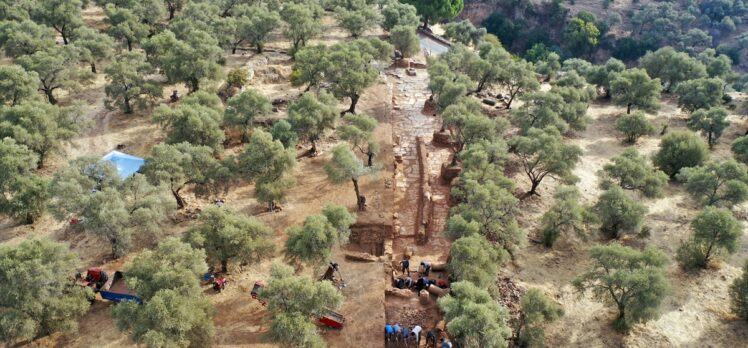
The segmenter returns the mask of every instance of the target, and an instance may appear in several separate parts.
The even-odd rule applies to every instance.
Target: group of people
[[[427,260],[424,260],[420,262],[420,269],[419,267],[420,273],[424,276],[428,276],[431,270],[431,262]],[[402,270],[401,270],[403,274],[408,274],[406,275],[410,276],[410,261],[408,258],[404,258],[404,259],[400,261],[400,263]]]
[[[406,326],[405,325],[401,326],[397,323],[393,325],[389,323],[385,325],[385,341],[388,343],[401,343],[406,347],[413,343],[415,344],[415,347],[419,347],[422,328],[420,325],[416,325],[411,329]]]
[[[437,280],[429,279],[429,275],[431,270],[431,262],[426,260],[420,262],[419,273],[419,278],[415,281],[410,277],[410,260],[406,258],[400,261],[401,269],[403,276],[399,277],[395,280],[395,287],[401,289],[410,289],[414,287],[417,292],[427,288],[431,285],[435,285],[442,288],[448,288],[448,282],[440,277]]]
[[[397,323],[393,325],[389,323],[385,325],[385,337],[386,345],[395,344],[407,347],[412,344],[416,347],[420,347],[420,342],[422,330],[421,326],[417,325],[410,329],[406,326],[402,326]],[[437,346],[438,331],[436,328],[429,331],[426,335],[426,347],[443,348],[452,348],[452,343],[447,339],[443,338],[439,339],[440,346]]]

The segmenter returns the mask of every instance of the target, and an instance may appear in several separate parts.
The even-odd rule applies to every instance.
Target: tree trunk
[[[426,29],[428,28],[429,22],[429,17],[425,16],[424,19],[423,28]]]
[[[176,200],[178,207],[178,209],[183,209],[185,206],[186,205],[184,200],[179,193],[179,189],[175,190],[172,190],[172,193],[174,197]]]
[[[312,147],[310,151],[310,155],[312,156],[316,156],[317,152],[317,142],[318,141],[314,140],[309,141],[311,142]]]
[[[373,166],[373,162],[374,154],[373,152],[368,152],[367,155],[368,156],[367,165],[368,167],[372,167]]]
[[[268,202],[268,211],[270,212],[274,212],[275,210],[276,205],[275,205],[274,201],[270,200],[272,201]]]
[[[515,336],[516,340],[515,342],[518,344],[520,340],[520,336],[523,328],[525,319],[525,315],[524,313],[520,313],[520,317],[518,321],[517,328]]]
[[[44,161],[46,157],[46,151],[41,151],[38,154],[39,157],[37,165],[37,170],[40,169],[42,169],[44,166]]]
[[[223,259],[225,260],[221,260],[222,273],[227,273],[228,271],[228,264],[227,266],[228,260]]]
[[[537,179],[531,179],[532,184],[531,187],[530,192],[529,190],[526,194],[526,196],[536,195],[540,196],[537,192],[537,187],[538,189],[540,182],[541,184],[541,180]]]
[[[358,94],[354,94],[349,98],[351,98],[351,102],[350,107],[346,110],[342,112],[341,111],[341,116],[347,114],[345,113],[349,113],[356,114],[355,109],[360,97]]]
[[[628,103],[627,106],[627,114],[630,114],[631,110],[631,108],[632,104],[630,103]]]
[[[256,49],[256,52],[259,54],[263,53],[264,49],[264,47],[263,43],[259,42],[258,41],[255,45]]]
[[[713,143],[712,139],[713,137],[713,133],[714,132],[710,131],[708,133],[708,144],[710,149],[712,149],[714,144]]]
[[[53,90],[51,89],[44,89],[44,92],[50,104],[55,105],[57,104],[57,101],[53,94]]]
[[[91,62],[90,64],[91,70],[92,73],[96,74],[97,72],[95,62]]]
[[[510,98],[506,105],[506,109],[510,109],[511,107],[511,105],[517,93],[518,92],[514,92],[510,93]]]
[[[176,9],[177,8],[169,7],[169,16],[168,20],[170,21],[174,18]]]
[[[127,40],[126,38],[127,48],[128,46],[128,51],[132,51],[133,49],[132,44],[132,40],[128,38]]]
[[[132,110],[129,97],[125,97],[123,100],[124,106],[124,113],[127,114],[131,114],[132,112]]]
[[[352,178],[352,180],[354,187],[355,192],[358,211],[364,211],[365,209],[362,197],[360,193],[360,191],[358,181],[356,178]]]

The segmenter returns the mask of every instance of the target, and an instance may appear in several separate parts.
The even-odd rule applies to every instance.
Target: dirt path
[[[428,87],[428,76],[425,70],[418,70],[416,76],[408,76],[403,69],[394,69],[394,91],[393,130],[394,152],[396,158],[402,158],[395,171],[396,197],[395,205],[397,214],[393,244],[393,261],[399,262],[407,248],[412,248],[414,252],[411,262],[411,270],[416,270],[421,260],[429,260],[434,263],[444,263],[448,257],[450,242],[440,236],[439,232],[443,230],[448,211],[449,186],[440,184],[439,171],[442,163],[449,159],[450,150],[436,147],[432,143],[433,132],[441,128],[441,118],[422,112],[424,104],[430,94]],[[428,305],[420,304],[415,293],[409,299],[386,295],[385,315],[388,322],[397,322],[410,327],[418,324],[429,330],[440,318],[434,297]],[[433,213],[429,230],[436,231],[422,246],[416,243],[416,235],[425,232],[419,213],[420,205],[429,198],[422,198],[423,183],[429,183],[433,210],[426,203],[425,214]],[[421,173],[417,138],[421,138],[426,153],[422,153],[426,173]],[[431,278],[437,278],[438,274],[432,274]],[[413,280],[418,277],[412,272]]]

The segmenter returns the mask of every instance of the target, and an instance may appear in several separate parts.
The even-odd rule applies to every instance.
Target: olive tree
[[[521,347],[545,347],[545,334],[543,328],[543,324],[553,322],[559,319],[563,314],[563,309],[540,290],[536,288],[530,288],[522,297],[520,303],[521,309],[515,336],[517,337]]]
[[[613,186],[601,194],[593,209],[597,215],[601,223],[600,231],[607,237],[613,239],[618,239],[625,233],[639,233],[642,227],[644,217],[647,212],[647,207],[641,203],[631,198],[618,186]]]
[[[485,288],[494,283],[499,266],[505,261],[507,254],[502,250],[494,247],[482,236],[474,233],[473,235],[462,237],[453,242],[450,251],[451,262],[449,262],[448,271],[453,277],[459,281],[469,281],[481,288]]]
[[[421,49],[420,42],[415,30],[415,27],[405,26],[396,26],[390,30],[390,42],[394,47],[394,48],[402,53],[403,57],[410,57],[418,53]]]
[[[260,296],[267,301],[270,320],[269,337],[275,342],[283,346],[308,347],[320,348],[325,346],[324,340],[319,336],[319,329],[311,320],[311,316],[321,314],[328,309],[334,310],[340,307],[344,299],[342,294],[328,281],[316,281],[307,276],[295,275],[292,267],[279,263],[272,263],[270,271],[270,277],[266,286],[260,291]]]
[[[693,232],[692,236],[681,244],[677,251],[677,259],[679,263],[684,269],[689,270],[699,268],[706,269],[714,256],[724,252],[730,254],[736,252],[739,246],[739,240],[743,233],[743,228],[742,223],[735,218],[730,211],[724,208],[706,207],[691,223],[691,228]]]
[[[559,94],[548,91],[541,91],[525,94],[520,99],[525,103],[518,109],[513,110],[511,114],[511,120],[516,125],[527,135],[530,129],[556,128],[562,134],[568,132],[569,126],[561,116],[561,112],[564,105],[563,97]]]
[[[474,179],[465,179],[459,186],[453,189],[452,196],[458,203],[450,211],[451,215],[448,225],[447,236],[455,239],[475,233],[479,233],[511,254],[515,248],[523,243],[525,237],[516,220],[518,201],[507,188],[507,184],[495,180],[480,182]]]
[[[19,144],[12,138],[6,137],[0,141],[0,214],[9,216],[21,223],[33,223],[45,210],[48,197],[47,181],[34,173],[39,157],[25,145]]]
[[[351,8],[340,6],[335,9],[335,14],[340,26],[349,32],[353,38],[357,38],[370,29],[374,28],[381,22],[381,18],[378,12],[368,4],[363,1],[358,2],[350,2],[356,5]]]
[[[301,226],[293,226],[287,230],[288,238],[285,245],[285,253],[287,258],[296,262],[304,262],[316,266],[323,265],[330,260],[333,247],[347,243],[350,232],[350,226],[356,221],[356,215],[349,213],[343,206],[328,205],[323,208],[323,214],[307,216]]]
[[[615,123],[616,130],[617,130],[625,135],[627,143],[632,144],[636,143],[637,139],[641,137],[654,134],[655,129],[651,122],[646,117],[644,113],[640,111],[635,111],[635,112],[621,116]]]
[[[26,100],[32,100],[37,98],[38,80],[38,75],[34,72],[29,72],[19,65],[0,65],[0,104],[8,106],[14,106]]]
[[[308,84],[304,92],[308,92],[313,87],[318,87],[324,80],[324,72],[328,70],[328,66],[331,62],[328,60],[327,51],[327,47],[323,45],[316,45],[312,46],[307,46],[300,49],[296,52],[294,58],[293,71],[291,77],[291,83],[295,86],[299,86]]]
[[[443,123],[443,127],[450,130],[452,147],[455,155],[454,154],[452,165],[456,164],[457,158],[466,146],[484,140],[491,140],[502,134],[506,128],[506,123],[502,120],[496,119],[492,119],[483,114],[480,104],[472,98],[465,97],[460,99],[454,104],[447,107],[442,114]]]
[[[316,95],[310,92],[305,93],[297,100],[288,107],[288,121],[296,132],[300,140],[311,142],[311,146],[310,155],[316,155],[317,151],[317,141],[319,141],[327,129],[332,129],[335,125],[338,116],[337,107],[337,102],[332,95],[323,91]]]
[[[223,120],[222,105],[218,96],[204,92],[197,92],[183,99],[182,103],[176,109],[163,104],[154,109],[153,120],[161,125],[168,132],[166,143],[175,144],[183,142],[210,147],[217,153],[222,150],[225,135],[220,126]]]
[[[395,26],[416,27],[419,23],[419,19],[416,8],[409,4],[402,3],[398,1],[388,2],[388,5],[381,10],[383,16],[382,27],[385,31],[391,31]]]
[[[347,147],[343,144],[335,146],[332,150],[332,157],[325,167],[325,171],[330,181],[335,184],[341,184],[350,180],[353,184],[354,189],[356,196],[358,211],[364,211],[366,206],[366,199],[360,190],[359,180],[366,176],[374,174],[376,169],[372,167],[366,167],[360,159]]]
[[[161,242],[156,249],[142,252],[126,265],[124,271],[128,288],[133,290],[142,300],[142,304],[128,301],[118,304],[112,311],[113,316],[117,321],[117,326],[120,330],[129,332],[132,340],[136,343],[155,348],[165,346],[188,347],[209,345],[215,330],[213,326],[213,306],[202,292],[198,278],[208,270],[205,260],[205,253],[200,249],[193,249],[190,245],[172,237]]]
[[[567,178],[571,176],[571,172],[578,162],[582,152],[580,148],[576,145],[564,144],[561,134],[556,128],[550,127],[544,129],[530,128],[526,135],[517,137],[511,143],[521,161],[523,170],[528,177],[531,183],[531,189],[524,195],[529,196],[537,193],[537,189],[542,181],[546,176],[555,176],[561,178]]]
[[[584,74],[585,78],[589,83],[597,86],[598,88],[603,90],[603,96],[607,98],[611,97],[611,82],[616,78],[619,73],[623,72],[626,68],[625,64],[621,61],[614,58],[609,58],[604,65],[596,65],[591,67],[587,70],[585,72],[579,71],[580,74]],[[563,63],[566,65],[568,60]]]
[[[108,35],[87,27],[80,27],[74,30],[74,37],[72,43],[79,51],[81,61],[88,63],[90,65],[92,73],[97,73],[96,64],[99,61],[111,58],[114,53],[113,49],[114,43],[113,39]]]
[[[119,54],[109,63],[103,71],[106,75],[107,83],[105,90],[107,97],[104,102],[108,109],[120,108],[124,113],[129,114],[134,111],[134,104],[139,107],[144,107],[162,96],[163,92],[160,83],[146,76],[154,73],[155,69],[147,62],[144,54],[137,51],[132,51]]]
[[[581,196],[578,190],[575,186],[559,186],[554,194],[554,202],[550,209],[544,213],[541,219],[541,225],[540,229],[542,241],[546,247],[551,248],[562,234],[568,234],[573,233],[579,236],[585,237],[586,222],[589,218],[589,211],[580,202]]]
[[[348,141],[353,148],[359,151],[367,157],[367,166],[372,168],[374,156],[380,151],[380,146],[373,137],[372,133],[378,125],[376,119],[366,115],[359,115],[349,114],[344,117],[345,124],[337,128],[337,131],[341,139]]]
[[[14,58],[32,54],[35,52],[46,50],[55,46],[55,33],[53,29],[47,26],[38,24],[33,21],[27,19],[20,21],[6,21],[0,22],[0,42],[7,56]]]
[[[329,48],[328,58],[331,63],[324,72],[324,79],[330,83],[329,90],[338,98],[349,98],[351,102],[350,107],[342,113],[355,113],[357,104],[361,96],[366,89],[373,85],[379,74],[374,62],[388,60],[394,49],[390,44],[375,38],[366,40],[362,39],[347,43],[337,44]]]
[[[457,22],[450,22],[444,26],[444,36],[454,42],[458,42],[464,45],[472,44],[477,47],[482,40],[483,36],[487,35],[487,30],[484,28],[477,28],[468,20],[464,20]]]
[[[721,107],[713,107],[707,110],[703,109],[699,109],[693,112],[689,117],[687,123],[688,128],[693,131],[697,131],[707,138],[707,143],[711,149],[721,136],[723,131],[731,124],[726,120],[727,116],[727,111]]]
[[[698,166],[705,162],[708,157],[708,149],[706,144],[692,132],[677,131],[669,134],[662,138],[659,149],[653,159],[654,163],[672,179],[675,178],[679,171],[683,168]]]
[[[81,132],[83,128],[87,125],[86,121],[81,119],[82,113],[78,107],[60,107],[37,101],[28,101],[19,105],[0,109],[0,138],[10,137],[16,140],[19,144],[23,144],[36,153],[39,157],[37,164],[39,168],[43,167],[48,156],[54,153],[62,153],[66,144]]]
[[[248,89],[228,99],[226,108],[224,114],[224,123],[228,126],[242,131],[242,141],[247,141],[254,121],[258,116],[263,116],[269,114],[272,110],[272,105],[265,96],[255,89]]]
[[[736,314],[740,318],[744,320],[748,320],[748,262],[743,267],[743,271],[742,275],[734,280],[730,286],[728,291],[730,299],[732,312]]]
[[[724,91],[724,82],[718,78],[700,78],[687,81],[682,83],[676,88],[675,92],[678,97],[678,105],[683,109],[689,112],[693,112],[699,109],[708,109],[716,107],[722,104]]]
[[[698,203],[705,205],[714,205],[728,207],[739,204],[748,199],[748,170],[746,166],[733,160],[729,160],[722,162],[711,162],[702,166],[683,168],[677,176],[677,179],[684,183],[685,188]]]
[[[294,149],[298,140],[298,136],[293,129],[292,125],[286,120],[279,120],[273,124],[273,125],[269,130],[273,137],[273,140],[278,140],[283,144],[285,148],[290,149]]]
[[[662,191],[668,180],[668,176],[662,171],[653,167],[650,163],[648,159],[641,155],[634,149],[627,149],[622,154],[611,159],[611,162],[604,165],[601,174],[601,187],[606,189],[615,184],[624,189],[640,191],[644,196],[652,198],[662,196]]]
[[[150,155],[145,159],[145,163],[140,170],[154,185],[167,185],[172,194],[179,209],[186,207],[186,202],[180,191],[189,185],[194,186],[196,195],[205,195],[223,188],[226,182],[220,179],[225,177],[225,172],[229,170],[223,164],[213,157],[213,151],[210,147],[190,144],[186,142],[175,144],[164,144],[156,145],[152,150]]]
[[[150,38],[144,46],[153,64],[160,69],[171,83],[182,82],[188,85],[191,91],[197,91],[200,87],[200,81],[204,79],[216,79],[221,75],[222,71],[219,61],[224,53],[218,45],[218,41],[212,34],[195,28],[184,38],[180,39],[171,30],[166,30]]]
[[[735,140],[731,146],[731,150],[735,159],[743,163],[748,163],[748,136],[743,136]]]
[[[104,21],[109,25],[108,30],[108,34],[114,38],[124,43],[129,51],[133,51],[134,44],[140,44],[147,38],[150,33],[150,26],[144,22],[129,8],[117,6],[113,3],[109,3],[104,8],[104,12],[107,17]]]
[[[308,5],[300,3],[286,3],[280,13],[281,17],[285,23],[284,30],[285,36],[289,38],[293,45],[292,52],[297,52],[301,47],[305,46],[307,41],[322,32],[322,26],[320,21],[317,17],[314,10]]]
[[[502,348],[509,346],[507,341],[511,334],[506,322],[508,318],[507,309],[489,295],[488,291],[467,281],[452,283],[450,295],[438,299],[439,307],[444,314],[444,318],[447,324],[446,328],[455,342],[460,346],[471,347]]]
[[[664,92],[668,93],[675,89],[679,83],[694,79],[703,78],[707,76],[706,67],[700,61],[684,52],[678,52],[670,46],[665,46],[653,52],[647,52],[640,60],[640,66],[647,71],[648,75],[653,78],[659,78],[662,83],[664,88]]]
[[[660,251],[652,247],[641,251],[628,247],[615,244],[601,246],[595,246],[590,251],[590,256],[593,262],[591,269],[574,280],[573,285],[581,292],[590,291],[595,298],[615,306],[619,313],[613,325],[617,330],[626,331],[633,325],[657,317],[659,308],[670,289],[670,285],[665,275],[666,256]]]
[[[70,274],[79,264],[78,256],[71,251],[68,245],[51,241],[47,239],[28,239],[15,246],[4,246],[0,247],[0,285],[0,340],[10,346],[21,340],[30,342],[40,337],[59,332],[66,334],[74,334],[78,328],[78,319],[89,310],[89,299],[93,299],[93,293],[86,287],[70,287]]]
[[[277,12],[269,10],[266,6],[256,4],[251,6],[241,5],[234,11],[238,13],[236,20],[236,29],[232,45],[232,54],[235,54],[238,46],[245,42],[253,45],[258,53],[263,53],[264,45],[270,32],[278,26],[281,20],[280,16]]]
[[[229,261],[238,262],[242,265],[254,264],[272,255],[275,248],[272,239],[273,231],[258,219],[233,212],[225,207],[211,206],[201,212],[199,217],[200,225],[189,229],[184,239],[193,246],[204,250],[209,261],[220,263],[222,272],[228,272]]]
[[[296,162],[294,149],[286,149],[279,140],[273,140],[272,135],[262,130],[256,130],[249,139],[248,143],[239,155],[235,170],[245,179],[255,182],[255,192],[259,201],[267,204],[269,211],[274,211],[277,202],[285,196],[285,192],[292,187],[295,182],[291,174]]]
[[[34,71],[39,79],[39,90],[43,92],[50,104],[56,104],[57,100],[53,94],[57,89],[77,90],[84,84],[88,83],[93,76],[91,72],[80,67],[78,63],[80,59],[79,52],[75,47],[67,46],[62,47],[56,46],[44,50],[40,50],[28,55],[19,57],[16,62],[29,72]]]
[[[610,93],[615,104],[627,107],[627,114],[631,112],[633,107],[639,108],[648,111],[659,109],[659,98],[662,87],[658,78],[651,79],[644,69],[632,68],[619,73],[610,81]]]
[[[35,6],[31,12],[32,18],[41,24],[49,26],[59,33],[66,46],[73,35],[74,30],[84,25],[83,21],[82,10],[84,3],[82,0],[42,0],[37,2],[37,6]]]
[[[589,104],[595,96],[595,91],[589,87],[584,78],[580,76],[575,72],[569,72],[552,83],[551,92],[558,95],[562,98],[563,102],[559,111],[559,115],[568,125],[570,129],[578,131],[584,131],[592,120],[587,114]]]

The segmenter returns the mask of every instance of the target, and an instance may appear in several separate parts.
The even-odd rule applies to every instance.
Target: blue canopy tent
[[[102,159],[112,162],[116,167],[119,175],[123,180],[130,176],[137,172],[144,164],[144,159],[134,156],[117,151],[112,151],[104,156]]]

